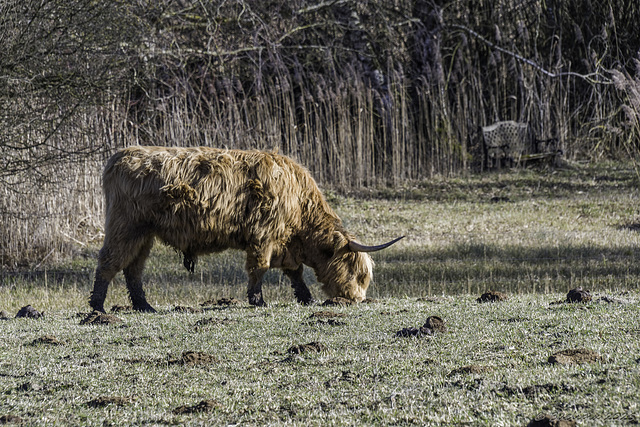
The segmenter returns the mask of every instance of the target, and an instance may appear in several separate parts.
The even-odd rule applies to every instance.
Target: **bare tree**
[[[121,2],[98,2],[87,0],[5,0],[0,5],[0,100],[0,183],[10,185],[28,180],[49,180],[53,178],[44,168],[56,163],[77,160],[100,149],[95,140],[85,134],[92,130],[86,127],[86,117],[95,114],[126,88],[132,76],[131,60],[136,58],[140,35],[134,17]]]

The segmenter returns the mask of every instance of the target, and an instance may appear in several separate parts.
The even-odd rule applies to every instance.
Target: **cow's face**
[[[336,295],[360,302],[366,298],[366,292],[372,279],[373,273],[373,262],[370,256],[366,253],[354,252],[347,252],[341,259],[342,268],[338,279],[341,284],[338,288],[338,293],[342,293],[342,295]]]
[[[341,297],[360,302],[366,298],[366,292],[372,279],[373,271],[373,262],[371,258],[367,253],[361,252],[355,252],[349,248],[348,239],[341,235],[334,239],[334,247],[328,254],[326,273],[321,280],[324,284],[323,289],[329,297]]]

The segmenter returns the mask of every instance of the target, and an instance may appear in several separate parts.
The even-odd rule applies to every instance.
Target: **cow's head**
[[[372,279],[374,263],[368,253],[378,251],[388,247],[404,237],[403,236],[381,245],[371,246],[366,246],[359,243],[340,232],[334,232],[333,248],[326,252],[327,259],[326,268],[319,280],[323,283],[323,290],[330,297],[341,297],[360,302],[366,298],[366,292]]]

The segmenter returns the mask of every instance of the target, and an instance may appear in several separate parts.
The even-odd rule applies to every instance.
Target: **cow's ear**
[[[348,244],[349,246],[349,240],[343,233],[339,231],[335,231],[333,235],[333,247],[334,253],[344,252],[349,251]]]
[[[344,236],[344,234],[339,231],[334,231],[333,236],[333,242],[335,250],[338,250],[342,248],[347,245],[348,245],[349,240]]]

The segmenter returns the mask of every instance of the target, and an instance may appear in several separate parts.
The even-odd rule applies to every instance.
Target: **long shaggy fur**
[[[261,287],[262,274],[269,268],[282,268],[292,280],[298,299],[309,299],[298,294],[309,294],[301,278],[302,264],[313,267],[326,295],[364,300],[372,275],[373,262],[367,253],[349,251],[348,242],[354,238],[343,227],[341,221],[327,203],[308,171],[287,157],[273,153],[205,148],[130,147],[113,155],[104,169],[103,182],[106,205],[105,243],[100,253],[91,305],[101,310],[109,280],[123,268],[134,307],[141,309],[151,309],[142,292],[141,273],[154,239],[158,238],[183,253],[185,266],[192,269],[197,256],[232,248],[246,251],[250,302],[262,304]]]

